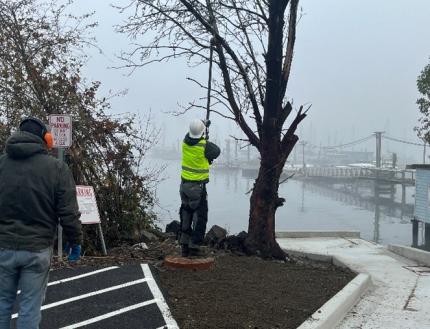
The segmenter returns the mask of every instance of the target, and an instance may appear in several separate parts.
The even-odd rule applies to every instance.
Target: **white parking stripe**
[[[156,302],[154,299],[152,300],[146,301],[141,303],[130,306],[99,316],[68,326],[60,328],[61,329],[72,329],[82,327],[86,325],[94,323],[105,319],[119,315],[123,313],[143,307],[152,304]]]
[[[74,297],[63,300],[53,303],[41,306],[41,310],[43,310],[51,308],[68,303],[76,301],[82,299],[94,296],[108,292],[131,286],[139,284],[148,281],[148,279],[145,278],[141,279],[125,283],[120,285],[114,286],[100,290]],[[17,318],[18,314],[16,313],[14,314],[13,314],[12,318]]]
[[[148,280],[148,285],[153,295],[166,323],[168,329],[179,329],[179,327],[174,319],[171,314],[168,306],[162,294],[153,277],[150,269],[148,264],[141,264],[142,269],[145,276]],[[166,327],[161,327],[164,328]]]
[[[113,267],[109,267],[86,273],[76,276],[63,279],[57,281],[49,282],[48,285],[49,286],[57,285],[63,283],[76,280],[93,275],[111,270],[120,268],[117,266],[111,266]]]
[[[119,268],[118,266],[112,266],[114,267],[109,267],[86,273],[80,275],[67,278],[56,281],[50,282],[49,281],[48,286],[58,285],[59,284],[80,279],[86,277],[100,273]],[[21,290],[18,290],[17,294],[21,294]]]

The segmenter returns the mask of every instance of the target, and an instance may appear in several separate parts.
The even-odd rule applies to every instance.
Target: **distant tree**
[[[422,71],[417,80],[417,87],[419,92],[422,96],[416,102],[418,106],[420,112],[422,116],[419,120],[420,124],[421,125],[415,128],[417,132],[419,137],[426,141],[428,143],[430,143],[430,64],[428,64]]]
[[[278,195],[281,174],[288,156],[299,139],[295,133],[299,124],[306,116],[306,111],[301,107],[295,112],[286,92],[291,70],[294,51],[299,0],[132,0],[122,11],[132,8],[132,13],[127,22],[119,28],[119,32],[128,34],[136,46],[131,52],[121,54],[126,62],[125,66],[133,69],[158,61],[166,61],[179,57],[185,57],[190,65],[208,64],[211,45],[214,49],[214,76],[212,96],[216,101],[212,110],[225,118],[235,121],[245,135],[248,142],[258,150],[261,159],[259,172],[251,194],[247,246],[249,252],[283,259],[285,255],[275,240],[275,214],[278,207],[282,206],[285,200]],[[202,104],[191,102],[185,110],[195,107],[202,108]],[[191,79],[205,89],[206,83]],[[142,37],[143,42],[139,44],[138,37]]]
[[[136,229],[153,226],[154,216],[151,209],[154,202],[153,194],[150,186],[156,178],[155,173],[145,172],[141,166],[143,158],[151,145],[156,132],[147,120],[138,122],[136,117],[125,115],[118,117],[108,114],[110,107],[108,100],[96,98],[100,82],[93,82],[86,86],[81,71],[86,59],[84,49],[93,43],[90,32],[95,23],[87,23],[91,15],[75,17],[67,13],[70,0],[63,3],[58,1],[44,2],[36,0],[0,0],[0,145],[2,149],[6,139],[17,126],[22,118],[30,115],[40,117],[46,121],[49,114],[71,114],[73,119],[73,145],[67,152],[66,157],[77,183],[94,186],[108,243],[112,246],[122,240],[131,238]],[[93,241],[95,232],[92,228],[86,228],[88,246]]]

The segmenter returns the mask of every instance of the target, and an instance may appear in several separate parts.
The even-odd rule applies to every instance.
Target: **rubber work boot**
[[[190,256],[195,256],[199,257],[205,256],[205,253],[200,246],[191,242],[190,242],[189,246],[189,250]]]
[[[189,247],[188,244],[182,244],[181,248],[182,248],[181,252],[181,256],[184,257],[189,257],[190,253]]]

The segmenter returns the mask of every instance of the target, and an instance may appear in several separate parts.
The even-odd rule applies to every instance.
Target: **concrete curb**
[[[318,310],[307,320],[296,329],[333,329],[345,316],[348,312],[357,302],[361,296],[369,287],[371,283],[370,276],[367,274],[358,274],[356,278],[355,278]]]
[[[350,310],[358,301],[361,296],[368,290],[371,285],[371,278],[368,274],[362,273],[357,273],[357,276],[332,298],[328,301],[307,320],[296,329],[333,329],[347,314]],[[341,260],[335,256],[324,254],[310,253],[301,251],[284,249],[287,254],[301,257],[317,261],[328,262],[343,268],[350,268]]]
[[[360,231],[314,231],[308,230],[310,231],[281,231],[275,233],[276,238],[301,238],[328,237],[351,238],[360,238]]]
[[[415,261],[421,265],[430,266],[430,252],[410,247],[399,245],[394,245],[390,244],[387,249],[396,254]]]
[[[351,269],[342,261],[337,257],[335,256],[314,253],[304,252],[296,250],[282,249],[289,255],[305,258],[316,261],[332,263],[334,265],[343,268],[347,268],[356,273],[360,274],[355,271]]]

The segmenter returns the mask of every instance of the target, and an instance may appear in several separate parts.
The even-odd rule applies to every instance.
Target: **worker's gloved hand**
[[[211,125],[211,121],[209,120],[203,120],[204,125],[207,127],[209,127]]]
[[[71,249],[70,253],[68,257],[68,261],[71,262],[75,262],[80,260],[81,254],[81,245],[77,244],[73,244],[71,247]]]

